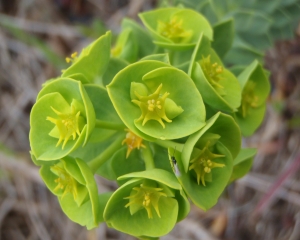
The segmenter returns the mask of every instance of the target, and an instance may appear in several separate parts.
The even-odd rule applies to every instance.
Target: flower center
[[[71,54],[71,57],[66,57],[65,59],[67,63],[74,63],[78,58],[78,54],[79,53],[75,52]]]
[[[54,180],[57,185],[54,190],[55,191],[63,190],[62,198],[63,197],[68,193],[71,193],[76,200],[77,196],[77,182],[64,168],[57,165],[55,165],[51,167],[51,171],[56,175],[59,177]]]
[[[158,21],[158,32],[163,36],[171,40],[176,43],[178,43],[185,39],[186,38],[190,37],[192,34],[192,32],[190,31],[186,31],[182,26],[183,21],[182,20],[178,20],[177,17],[173,17],[169,22],[166,22]]]
[[[60,145],[63,141],[62,150],[72,135],[74,141],[75,140],[77,135],[79,136],[80,134],[81,124],[82,126],[83,119],[80,115],[80,111],[76,112],[75,107],[71,105],[71,112],[66,114],[58,111],[52,107],[50,108],[57,114],[58,118],[58,119],[53,118],[49,116],[45,119],[55,124],[55,130],[58,130],[58,137],[59,139],[56,145],[56,147]],[[52,135],[53,136],[56,134]]]
[[[208,141],[206,145],[203,149],[203,150],[198,153],[195,158],[194,158],[190,161],[191,165],[190,164],[189,170],[194,170],[197,176],[197,180],[198,186],[200,183],[200,179],[204,187],[205,185],[205,181],[210,181],[212,180],[211,171],[213,168],[219,167],[223,167],[226,165],[218,163],[211,161],[215,158],[225,157],[223,156],[225,155],[220,155],[212,153],[209,149],[210,141]]]
[[[136,135],[131,131],[128,129],[126,129],[124,130],[128,132],[127,133],[125,138],[122,142],[122,146],[125,142],[126,143],[128,148],[127,149],[126,158],[128,158],[132,150],[136,148],[139,149],[140,149],[140,147],[146,148],[146,146],[142,144],[143,139]]]
[[[142,125],[144,126],[147,121],[151,120],[155,120],[157,121],[161,124],[164,129],[165,127],[165,123],[161,120],[165,120],[167,122],[173,122],[166,116],[165,109],[165,101],[167,97],[170,94],[166,91],[161,97],[160,92],[162,88],[162,84],[160,84],[157,89],[154,93],[148,96],[143,96],[139,95],[136,91],[134,93],[138,99],[139,100],[132,100],[132,102],[139,106],[142,112],[141,116],[136,120],[137,122],[143,120]]]
[[[161,196],[166,197],[168,196],[163,192],[162,193],[163,188],[157,188],[145,186],[144,184],[141,184],[140,187],[135,187],[133,188],[129,197],[125,197],[124,199],[129,199],[129,203],[126,204],[125,207],[130,207],[131,216],[132,215],[136,212],[141,209],[146,209],[148,216],[149,220],[153,218],[152,209],[154,208],[159,218],[161,217],[160,215],[158,203]]]
[[[216,62],[212,64],[211,61],[210,56],[209,54],[206,58],[202,56],[202,60],[200,60],[200,64],[206,78],[215,90],[218,91],[219,94],[224,95],[225,95],[224,87],[220,84],[220,82],[222,79],[222,77],[220,76],[223,72],[223,67]]]
[[[256,83],[250,80],[249,80],[245,86],[242,93],[242,100],[241,107],[239,110],[244,118],[247,114],[249,108],[254,108],[258,107],[258,100],[259,100],[258,96],[255,95],[255,89]]]
[[[122,48],[121,46],[115,46],[115,47],[111,49],[111,55],[115,57],[117,57],[121,54]]]

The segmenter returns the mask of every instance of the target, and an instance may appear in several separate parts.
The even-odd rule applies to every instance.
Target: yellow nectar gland
[[[115,47],[111,49],[111,55],[115,57],[121,56],[120,55],[122,51],[122,47],[119,45],[120,46],[116,45]]]
[[[219,75],[223,73],[223,67],[221,66],[217,63],[216,62],[212,64],[211,63],[210,55],[209,54],[206,58],[202,56],[202,61],[201,59],[200,64],[205,76],[212,86],[216,89],[223,89],[224,87],[219,83],[221,79],[223,78]]]
[[[156,212],[159,218],[161,218],[158,204],[160,197],[167,197],[167,196],[164,192],[160,192],[164,189],[160,188],[148,187],[141,184],[140,187],[134,187],[129,197],[125,197],[124,199],[129,199],[129,203],[125,205],[126,208],[131,207],[135,209],[135,210],[146,209],[148,216],[149,220],[153,218],[152,209],[153,207]],[[132,213],[133,215],[136,211]]]
[[[188,30],[190,31],[185,30],[182,26],[183,20],[179,20],[175,17],[168,22],[166,22],[158,21],[158,32],[163,36],[171,40],[176,43],[178,43],[183,40],[190,37],[192,35],[192,31]]]
[[[146,148],[146,146],[142,144],[143,139],[136,135],[131,131],[129,129],[125,129],[127,132],[125,139],[122,141],[122,145],[126,143],[128,148],[127,149],[126,158],[128,158],[132,150],[136,148],[139,149],[141,148],[139,147]]]
[[[63,168],[57,165],[55,165],[51,167],[51,171],[56,175],[59,177],[54,180],[57,185],[54,190],[55,191],[63,190],[62,198],[63,197],[68,193],[70,193],[73,195],[74,199],[76,199],[78,194],[77,191],[77,181]]]
[[[259,100],[258,96],[256,96],[254,91],[255,89],[256,83],[250,80],[249,80],[245,86],[242,93],[242,99],[240,111],[241,112],[243,117],[246,117],[249,107],[254,108],[258,107],[258,100]]]
[[[161,97],[160,92],[162,88],[162,84],[160,84],[157,89],[154,93],[146,97],[147,96],[142,96],[135,92],[135,94],[138,99],[139,100],[132,100],[132,102],[139,106],[142,112],[141,116],[136,120],[137,122],[143,120],[142,125],[144,126],[147,121],[151,120],[155,120],[159,122],[162,126],[164,129],[165,127],[165,123],[161,120],[165,120],[167,122],[173,122],[166,116],[165,111],[165,106],[164,108],[166,98],[170,94],[166,91]]]
[[[78,56],[78,54],[79,53],[75,52],[71,54],[71,57],[66,57],[65,59],[67,63],[71,63],[72,62],[73,63],[77,60]]]
[[[76,114],[76,111],[73,105],[71,108],[71,113],[67,114],[62,113],[51,107],[52,110],[58,115],[59,119],[57,119],[50,117],[48,117],[45,119],[55,124],[59,131],[59,139],[56,145],[56,147],[60,145],[63,141],[62,150],[72,135],[74,141],[75,140],[77,135],[76,134],[80,135],[79,124],[80,112],[79,110]]]
[[[216,158],[224,157],[224,155],[213,154],[209,149],[210,142],[208,141],[206,145],[200,153],[194,158],[190,161],[191,165],[190,164],[189,170],[194,170],[197,176],[197,180],[198,186],[200,183],[200,179],[203,186],[207,186],[205,184],[205,177],[211,175],[211,171],[212,169],[217,167],[221,167],[221,168],[225,166],[224,164],[220,164],[212,161],[215,157]]]

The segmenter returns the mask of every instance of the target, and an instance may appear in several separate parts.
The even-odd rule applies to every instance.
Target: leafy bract
[[[217,142],[213,151],[213,153],[222,155],[223,156],[215,159],[214,158],[214,162],[225,166],[212,169],[211,173],[211,177],[210,181],[205,181],[205,187],[202,183],[198,184],[195,176],[192,171],[185,172],[185,170],[181,156],[179,152],[175,150],[175,157],[177,161],[177,166],[181,174],[177,176],[178,180],[189,197],[193,202],[197,206],[204,210],[208,210],[216,204],[219,198],[227,184],[232,173],[233,163],[232,155],[228,150],[221,142]]]
[[[182,165],[187,173],[192,154],[195,147],[202,149],[205,144],[209,141],[212,143],[217,142],[221,142],[224,147],[228,149],[232,159],[234,159],[238,154],[240,150],[241,146],[241,133],[239,127],[231,116],[219,112],[208,120],[206,124],[202,129],[195,133],[189,136],[183,148],[181,157],[182,161]]]
[[[205,36],[201,35],[193,53],[192,59],[190,63],[189,74],[194,81],[198,89],[202,96],[205,103],[216,109],[221,110],[228,112],[235,112],[240,105],[241,95],[241,89],[237,79],[231,72],[224,67],[222,62],[212,48],[210,48],[210,42]]]
[[[112,56],[115,57],[122,59],[128,62],[132,62],[136,61],[138,48],[137,50],[137,47],[136,38],[134,37],[131,29],[127,28],[120,33],[116,42],[115,46],[112,48],[111,53]]]
[[[263,120],[266,108],[266,103],[265,103],[270,91],[270,84],[264,70],[258,61],[253,61],[238,77],[242,90],[242,96],[241,105],[237,112],[234,115],[235,118],[241,129],[242,134],[245,136],[250,136],[259,126]]]
[[[241,178],[246,175],[249,171],[252,165],[253,161],[253,159],[257,151],[256,149],[252,148],[243,148],[245,149],[241,149],[241,150],[237,157],[234,159],[233,164],[233,170],[232,174],[230,178],[230,182],[234,181],[237,179]]]
[[[127,127],[137,135],[145,139],[151,139],[155,138],[166,139],[172,139],[184,137],[198,130],[204,126],[205,114],[204,107],[201,96],[197,90],[192,80],[183,72],[164,63],[156,61],[145,60],[128,66],[117,74],[112,83],[108,85],[108,92],[114,106],[120,117]],[[179,106],[184,110],[169,122],[165,122],[165,129],[158,121],[152,120],[145,123],[138,120],[142,112],[140,108],[132,102],[136,99],[131,99],[131,86],[139,86],[137,83],[141,84],[146,87],[146,91],[153,94],[159,87],[162,95],[169,92],[168,98],[172,100],[167,106],[170,110],[175,109],[174,112]],[[168,119],[174,113],[170,113],[169,117],[167,112]],[[179,86],[183,84],[185,88]]]
[[[98,194],[97,186],[92,173],[86,163],[80,159],[74,159],[69,157],[61,158],[60,163],[51,166],[47,165],[43,165],[40,170],[42,178],[49,189],[54,194],[58,197],[61,206],[66,215],[72,220],[89,229],[96,227],[101,220],[100,207],[99,201],[107,201],[107,198],[99,199]]]
[[[82,51],[78,57],[74,58],[73,62],[71,66],[64,70],[63,69],[62,77],[69,77],[75,74],[79,74],[83,75],[88,82],[93,83],[97,77],[101,76],[105,72],[107,65],[109,61],[110,54],[111,34],[109,30],[106,34],[100,37],[95,41],[85,48]]]
[[[105,208],[104,214],[104,218],[109,226],[129,234],[136,236],[141,236],[158,237],[167,234],[172,229],[176,222],[186,216],[189,210],[189,204],[182,190],[180,185],[172,174],[163,170],[155,169],[146,171],[128,174],[118,179],[133,178],[124,184],[113,194]],[[128,196],[130,196],[133,189],[137,189],[145,185],[154,187],[165,195],[160,197],[156,205],[158,210],[152,210],[153,214],[151,219],[145,209],[137,209],[131,213],[128,207],[124,207],[128,204]],[[158,229],[157,226],[161,226]]]
[[[208,21],[200,14],[190,9],[170,8],[164,8],[143,13],[139,15],[142,21],[151,34],[154,39],[155,44],[164,48],[176,50],[185,50],[194,47],[201,33],[205,34],[209,39],[213,39],[213,32],[211,27]]]
[[[86,143],[95,125],[95,114],[93,106],[81,82],[66,78],[60,78],[47,84],[40,92],[37,98],[37,101],[33,107],[31,112],[30,119],[31,130],[30,131],[30,140],[32,152],[37,159],[49,161],[50,160],[58,159],[67,155],[81,145]],[[78,113],[82,122],[82,126],[79,130],[79,137],[71,137],[63,139],[62,147],[59,143],[60,139],[60,133],[53,122],[53,119],[58,119],[60,118],[59,114],[70,114],[70,112]]]

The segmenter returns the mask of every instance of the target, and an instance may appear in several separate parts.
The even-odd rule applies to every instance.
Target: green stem
[[[96,123],[95,127],[98,128],[110,129],[115,130],[123,130],[127,127],[122,123],[116,123],[104,121],[98,120],[96,118]]]
[[[144,142],[144,146],[145,144],[146,148],[141,149],[145,164],[146,170],[149,170],[155,168],[155,166],[153,156],[148,142]]]
[[[184,144],[180,143],[178,143],[168,140],[163,140],[157,139],[153,142],[163,147],[168,148],[176,148],[176,150],[181,152],[183,149]]]
[[[125,136],[121,135],[109,146],[99,155],[90,161],[89,160],[88,164],[92,171],[94,173],[120,148],[122,144],[124,137]]]

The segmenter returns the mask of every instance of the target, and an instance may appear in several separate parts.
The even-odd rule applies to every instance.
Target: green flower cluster
[[[30,140],[32,161],[39,167],[41,176],[49,190],[56,195],[63,210],[70,219],[90,229],[98,226],[102,222],[106,222],[108,226],[139,238],[157,238],[170,232],[177,223],[186,217],[190,210],[190,201],[205,211],[214,206],[228,184],[246,174],[250,169],[256,149],[241,149],[241,137],[251,135],[261,124],[265,112],[266,101],[270,87],[265,71],[257,61],[244,68],[241,74],[236,76],[226,68],[214,48],[212,43],[226,39],[232,39],[232,34],[227,31],[226,24],[219,26],[217,33],[202,15],[190,9],[176,8],[163,8],[139,14],[146,30],[130,19],[125,19],[122,24],[122,30],[114,46],[111,48],[111,33],[108,32],[92,43],[79,54],[75,53],[65,59],[71,65],[62,71],[61,77],[47,81],[43,86],[32,109],[30,119]],[[113,192],[99,193],[95,179],[95,174],[116,182],[119,187]],[[224,45],[223,53],[230,49],[230,45]]]

